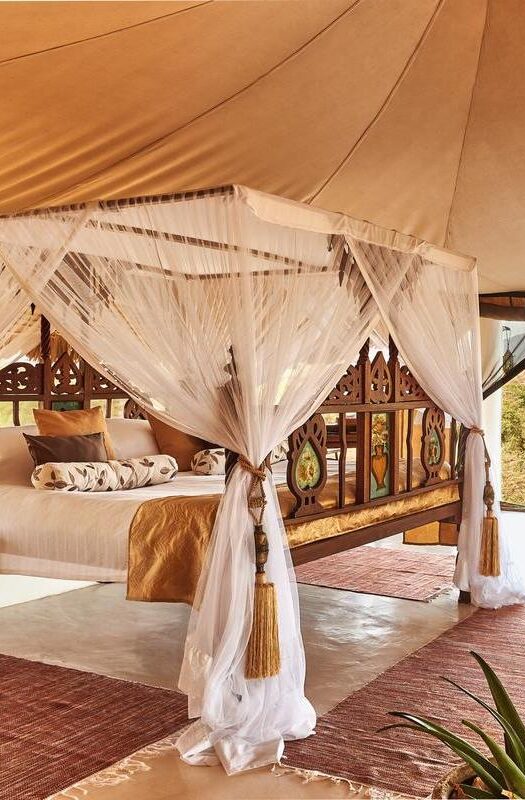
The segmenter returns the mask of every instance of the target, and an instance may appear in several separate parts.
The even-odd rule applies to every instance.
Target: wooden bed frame
[[[388,358],[380,351],[370,361],[368,341],[363,347],[357,363],[349,368],[314,415],[289,437],[287,483],[295,501],[292,511],[283,519],[286,526],[389,504],[392,500],[428,493],[439,487],[458,485],[461,494],[461,479],[458,467],[458,439],[456,421],[451,421],[447,445],[445,431],[445,414],[428,397],[405,366],[400,364],[397,348],[390,338]],[[19,361],[0,369],[0,402],[12,403],[13,423],[20,426],[20,404],[29,400],[46,409],[90,408],[92,400],[104,400],[106,417],[112,417],[114,399],[125,400],[124,417],[129,418],[145,418],[142,410],[129,396],[81,359],[65,352],[52,363],[50,356],[50,327],[48,321],[41,317],[40,362]],[[349,549],[433,522],[447,522],[457,526],[461,519],[461,499],[401,516],[395,514],[373,525],[292,548],[293,563],[300,564]],[[333,507],[324,508],[319,500],[327,483],[329,457],[338,459],[337,501]],[[355,503],[346,504],[346,455],[350,448],[355,449]],[[414,457],[419,458],[425,474],[423,485],[414,488],[412,477]],[[422,412],[421,437],[418,452],[414,453],[414,418],[417,410]],[[406,448],[406,466],[404,486],[400,492],[399,484],[402,437]],[[450,477],[444,481],[439,474],[445,461],[450,464]],[[328,425],[324,415],[333,415]]]
[[[428,493],[438,487],[458,485],[460,496],[462,484],[458,462],[458,429],[454,418],[450,423],[447,452],[444,412],[435,405],[420,387],[406,366],[401,366],[395,342],[389,338],[388,361],[380,350],[371,361],[369,357],[369,342],[365,343],[356,364],[351,366],[315,414],[289,437],[288,468],[288,485],[297,500],[293,512],[284,520],[287,527],[300,522],[387,504],[396,499]],[[291,551],[294,564],[299,564],[368,543],[433,522],[448,522],[457,527],[461,520],[462,504],[460,500],[400,516],[395,516],[373,525],[319,541],[298,546]],[[378,415],[387,420],[389,449],[387,462],[388,490],[382,497],[374,496],[373,486],[374,480],[373,427]],[[338,455],[338,495],[336,508],[327,509],[320,506],[319,497],[327,481],[327,457],[329,448],[335,448]],[[298,484],[297,475],[301,457],[307,442],[320,462],[320,476],[314,487],[307,488]],[[347,450],[351,447],[356,450],[356,501],[352,504],[345,504],[345,462]],[[406,421],[403,439],[406,445],[406,479],[404,490],[399,490],[401,429]],[[412,468],[415,455],[419,457],[425,473],[423,484],[415,489],[412,479]],[[413,440],[415,412],[422,411],[422,428],[419,452],[415,454]],[[450,464],[450,477],[444,480],[439,476],[445,460]],[[324,414],[337,414],[337,425],[326,425]]]

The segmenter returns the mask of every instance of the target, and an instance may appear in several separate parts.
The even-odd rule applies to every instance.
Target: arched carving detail
[[[308,421],[289,436],[288,465],[287,471],[288,485],[295,497],[297,502],[291,516],[298,517],[324,511],[319,502],[319,496],[327,481],[326,454],[327,430],[322,414],[316,413]]]
[[[373,403],[387,403],[391,398],[393,384],[389,369],[383,354],[380,350],[373,359],[370,369],[370,401]]]
[[[0,394],[22,394],[33,395],[42,393],[42,365],[38,364],[36,365],[26,362],[16,362],[7,366],[0,370]]]
[[[445,416],[443,411],[436,407],[430,407],[425,410],[422,421],[422,431],[421,462],[426,475],[425,485],[433,484],[440,480],[440,474],[445,458]]]
[[[338,382],[333,390],[329,395],[326,401],[327,404],[354,403],[360,403],[362,399],[361,386],[362,388],[361,375],[361,371],[359,367],[355,366],[350,366],[347,371]]]
[[[403,365],[399,371],[399,399],[403,401],[414,400],[427,400],[428,397],[411,373],[406,365]]]
[[[146,413],[132,398],[128,398],[124,406],[124,419],[147,419]]]
[[[68,352],[64,352],[54,363],[51,367],[51,390],[53,395],[76,395],[83,393],[84,381],[83,372]]]
[[[20,411],[25,400],[36,401],[41,408],[49,410],[56,408],[71,410],[80,408],[89,409],[93,400],[106,402],[106,410],[109,414],[117,405],[111,401],[122,398],[126,403],[126,418],[146,418],[142,408],[129,399],[129,395],[82,358],[63,340],[56,333],[52,334],[49,322],[41,315],[41,331],[39,346],[30,351],[25,359],[11,363],[0,369],[0,400],[11,405],[13,424],[20,425]],[[53,336],[58,339],[53,346]]]
[[[121,394],[121,389],[103,375],[95,370],[93,370],[91,382],[93,394],[103,393],[105,394],[113,392]]]

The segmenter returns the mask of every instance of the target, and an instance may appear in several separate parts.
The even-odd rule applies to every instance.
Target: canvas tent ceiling
[[[525,8],[521,0],[260,0],[203,2],[130,2],[84,3],[2,3],[0,59],[0,210],[4,212],[81,200],[177,191],[234,182],[371,220],[478,257],[482,292],[525,290],[524,250],[525,122]]]

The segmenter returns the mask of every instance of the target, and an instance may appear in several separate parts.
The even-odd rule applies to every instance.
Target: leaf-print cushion
[[[191,463],[191,469],[195,474],[204,475],[225,475],[225,449],[215,449],[207,449],[197,452],[193,457]]]
[[[270,459],[271,465],[276,464],[287,459],[288,450],[289,448],[287,438],[273,448],[271,452]]]
[[[169,482],[177,476],[178,466],[174,456],[158,455],[149,456],[118,461],[96,462],[46,463],[36,467],[31,476],[32,485],[38,489],[71,492],[93,492],[125,490]]]

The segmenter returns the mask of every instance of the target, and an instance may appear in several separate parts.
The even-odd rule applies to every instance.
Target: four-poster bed
[[[283,464],[273,466],[283,518],[295,565],[377,540],[424,524],[445,522],[459,525],[461,514],[461,479],[457,472],[457,433],[454,419],[445,428],[445,415],[426,395],[405,366],[401,366],[395,344],[390,337],[388,354],[380,350],[370,359],[368,342],[363,346],[358,361],[348,369],[316,412],[288,437],[287,469]],[[74,353],[66,350],[52,362],[49,350],[50,324],[42,315],[39,361],[20,360],[0,369],[0,403],[11,406],[14,426],[20,425],[20,404],[28,403],[48,409],[90,408],[92,401],[103,403],[106,416],[110,418],[115,400],[123,401],[124,419],[146,419],[146,415],[133,399]],[[136,599],[191,600],[180,590],[168,547],[164,562],[151,567],[157,556],[150,540],[147,550],[138,540],[133,559],[149,573],[164,575],[154,588],[142,586],[143,569],[132,575],[132,596]],[[190,538],[203,520],[197,519],[193,524],[177,519],[175,505],[173,526],[184,526]],[[75,573],[74,564],[61,577],[101,578],[99,571]],[[0,547],[0,571],[14,569],[4,547]],[[110,557],[107,567],[120,578],[126,567]],[[201,481],[203,493],[209,494],[210,486]],[[174,531],[168,529],[162,536],[165,542]],[[416,414],[422,417],[420,425],[413,425]],[[35,561],[35,569],[41,573],[42,565]],[[217,506],[216,494],[211,502]]]
[[[304,694],[305,663],[299,625],[298,602],[274,478],[265,461],[268,452],[289,437],[287,478],[294,499],[284,522],[289,532],[354,513],[384,510],[385,517],[361,528],[361,539],[330,535],[328,553],[432,519],[461,519],[456,584],[462,591],[472,590],[474,602],[492,607],[515,601],[522,587],[511,572],[508,549],[498,547],[497,508],[484,518],[484,489],[487,500],[486,458],[481,427],[481,384],[477,277],[474,261],[407,235],[236,185],[211,190],[38,210],[0,219],[0,252],[4,300],[11,301],[2,336],[6,342],[29,299],[37,304],[78,353],[150,414],[239,455],[217,508],[193,603],[179,685],[188,696],[190,717],[200,717],[178,740],[182,758],[197,765],[220,761],[229,773],[279,760],[284,740],[308,736],[315,727],[315,714]],[[368,358],[367,341],[381,319],[397,344],[386,354]],[[444,409],[465,429],[461,502],[458,491],[455,422],[447,439]],[[422,486],[414,485],[414,410],[423,408],[420,450]],[[347,455],[355,442],[355,504],[347,503]],[[431,498],[428,507],[398,514],[396,503]],[[302,543],[301,561],[320,556],[320,542]],[[341,456],[332,476],[326,450],[335,445]],[[327,513],[322,494],[333,487],[335,502]],[[337,428],[326,428],[323,414],[337,414]],[[443,502],[432,502],[433,492],[456,492]],[[449,447],[451,468],[443,474]]]

